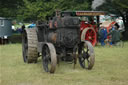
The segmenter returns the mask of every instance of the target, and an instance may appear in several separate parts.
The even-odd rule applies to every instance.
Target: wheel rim
[[[84,42],[80,49],[79,54],[79,62],[81,67],[87,69],[92,69],[92,68],[94,65],[95,58],[94,54],[93,47],[92,47],[90,42],[86,41],[85,44]]]
[[[22,42],[23,54],[24,63],[25,62],[27,62],[27,58],[28,48],[28,41],[26,32],[23,33],[23,37],[22,40],[23,38]]]
[[[85,35],[85,40],[90,41],[94,47],[95,43],[96,45],[96,34],[94,30],[90,29],[88,29]]]
[[[43,63],[43,67],[46,73],[47,72],[54,73],[55,71],[57,61],[55,49],[54,49],[53,45],[49,44],[50,45],[45,45],[42,50],[42,55]]]

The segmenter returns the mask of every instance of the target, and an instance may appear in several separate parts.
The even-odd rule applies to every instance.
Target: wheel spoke
[[[85,61],[84,59],[82,63],[83,65],[85,68]]]
[[[88,58],[87,57],[88,64],[90,62]]]
[[[44,63],[43,63],[45,71],[48,72],[49,71],[48,68],[48,62],[46,57],[43,57],[43,62],[46,62]]]
[[[82,59],[82,64],[84,62],[85,64],[85,59],[83,57]]]
[[[87,49],[86,53],[88,53],[89,49],[88,50],[88,45],[87,47],[86,45]]]

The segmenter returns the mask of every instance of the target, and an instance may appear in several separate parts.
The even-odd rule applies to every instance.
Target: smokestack
[[[93,10],[97,9],[95,8],[101,5],[106,1],[104,0],[95,0],[92,2],[92,6],[91,6]]]

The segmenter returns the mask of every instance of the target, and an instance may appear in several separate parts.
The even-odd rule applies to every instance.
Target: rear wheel
[[[91,42],[91,43],[94,47],[97,41],[96,37],[97,39],[96,34],[96,33],[94,29],[89,27],[87,28],[85,28],[82,32],[81,37],[81,41],[85,41],[86,40],[90,42]]]
[[[79,49],[78,54],[79,52],[79,62],[81,67],[87,69],[92,69],[93,65],[94,67],[95,57],[93,47],[89,41],[85,41],[84,44],[83,42]]]
[[[37,38],[36,29],[34,28],[32,29],[27,29],[23,31],[22,38],[22,50],[23,58],[24,62],[30,63],[34,63],[32,62],[36,63],[37,61],[38,56],[37,47]]]
[[[54,44],[48,43],[47,43],[43,46],[42,53],[43,67],[46,72],[54,73],[56,68],[57,60],[56,51],[54,46],[52,45]]]

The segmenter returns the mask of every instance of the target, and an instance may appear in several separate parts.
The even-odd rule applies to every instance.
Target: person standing
[[[124,27],[124,23],[123,22],[122,17],[118,17],[120,18],[116,19],[116,23],[119,25],[119,29],[117,29],[121,32],[125,31]]]
[[[103,26],[102,25],[99,31],[99,40],[101,44],[101,46],[104,46],[105,45],[105,41],[104,43],[105,39],[107,39],[107,31],[105,27]]]
[[[121,35],[121,39],[123,39],[123,36],[125,32],[125,27],[123,22],[122,17],[118,17],[120,18],[116,19],[116,23],[117,23],[119,27],[118,31],[119,30]]]
[[[114,29],[115,31],[115,24],[114,26],[112,23],[111,28],[109,31],[108,36],[107,34],[108,38],[109,46],[112,47],[112,35],[110,34],[109,33],[113,31]]]
[[[22,31],[21,32],[22,34],[25,29],[25,25],[23,24],[21,28]]]
[[[107,35],[109,35],[107,36],[111,35],[111,39],[112,45],[116,45],[120,40],[120,31],[119,31],[117,26],[114,26],[115,29],[110,31]]]

